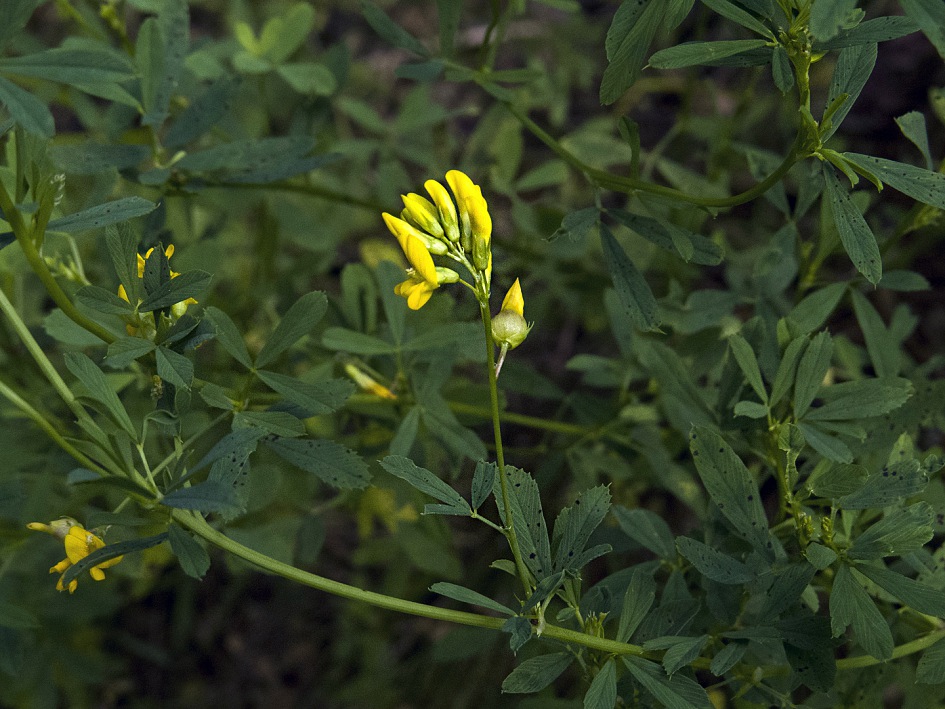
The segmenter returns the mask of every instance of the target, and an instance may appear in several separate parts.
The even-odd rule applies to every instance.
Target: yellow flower
[[[344,365],[344,370],[351,378],[362,390],[384,399],[396,400],[397,396],[388,388],[378,382],[372,377],[358,368],[355,364],[349,363]]]
[[[458,241],[460,237],[456,208],[446,188],[439,182],[431,179],[424,183],[424,187],[430,195],[438,211],[440,223],[449,241],[454,242]]]
[[[499,345],[508,349],[513,349],[520,345],[528,335],[532,326],[527,323],[524,318],[524,301],[519,280],[517,278],[508,291],[503,301],[500,312],[492,320],[492,332],[495,342]]]
[[[456,199],[461,224],[473,240],[480,239],[488,246],[491,240],[492,224],[486,201],[482,195],[481,188],[472,181],[466,174],[458,170],[452,170],[446,173],[446,179]]]
[[[137,314],[126,317],[126,330],[130,336],[136,336],[140,334],[147,338],[150,333],[152,337],[155,330],[152,313]],[[173,320],[179,319],[186,311],[189,305],[198,304],[194,298],[190,297],[185,300],[174,304],[170,308]],[[146,266],[146,262],[155,249],[151,248],[143,255],[137,253],[137,274],[139,279],[143,279]],[[130,302],[125,286],[120,284],[118,288],[118,296],[123,300]],[[165,250],[165,256],[169,259],[174,254],[175,248],[171,243]],[[172,270],[169,275],[172,279],[177,277],[181,274]]]
[[[407,299],[408,307],[417,311],[427,302],[435,289],[439,287],[436,268],[429,251],[420,238],[414,233],[414,229],[401,220],[385,212],[383,216],[388,226],[397,239],[406,257],[412,268],[408,270],[408,279],[395,287],[395,293]]]
[[[35,522],[26,525],[29,529],[48,533],[62,540],[65,548],[66,558],[54,566],[50,568],[50,573],[64,574],[68,568],[85,558],[95,551],[104,547],[105,543],[100,537],[85,529],[82,525],[72,518],[63,518],[47,524]],[[100,563],[89,569],[89,573],[94,580],[101,581],[105,579],[104,569],[116,565],[122,560],[124,556],[119,556]],[[68,583],[68,592],[73,593],[79,584],[76,578]],[[60,591],[67,590],[61,575],[56,587]]]
[[[510,310],[515,312],[520,316],[524,317],[524,301],[519,279],[517,278],[508,291],[502,303],[501,310]]]

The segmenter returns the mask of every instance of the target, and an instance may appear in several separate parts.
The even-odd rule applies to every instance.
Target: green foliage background
[[[943,304],[945,8],[938,0],[716,0],[352,3],[12,0],[0,6],[0,129],[4,143],[0,288],[80,402],[68,407],[9,316],[0,323],[0,435],[0,706],[161,706],[473,707],[941,706],[945,699],[945,566],[942,548]],[[507,469],[534,588],[517,588],[502,536],[475,522],[472,508],[499,525],[485,462],[495,458],[482,332],[470,294],[444,287],[417,313],[391,292],[406,263],[379,219],[406,193],[458,166],[482,186],[493,220],[494,283],[500,293],[520,277],[532,333],[504,364],[500,380]],[[406,615],[322,593],[252,567],[185,522],[192,509],[232,540],[280,562],[399,599],[511,616],[502,632]],[[65,515],[102,530],[126,557],[99,585],[84,576],[75,595],[59,594],[47,572],[62,552],[24,524]],[[614,646],[536,635],[543,620]],[[352,372],[367,374],[397,394],[388,400],[355,385]],[[55,439],[114,472],[104,480]],[[199,301],[177,320],[169,308],[190,296]],[[144,302],[138,310],[115,295],[120,284]],[[135,263],[152,248],[141,279]],[[156,313],[149,338],[142,313]]]

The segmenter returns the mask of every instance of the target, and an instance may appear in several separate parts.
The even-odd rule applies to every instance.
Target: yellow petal
[[[103,571],[97,566],[90,569],[90,574],[94,581],[102,581],[105,579],[105,575]]]
[[[406,213],[417,227],[426,231],[433,236],[440,238],[444,237],[444,231],[440,221],[439,211],[435,205],[419,194],[411,193],[402,196]]]
[[[491,239],[492,223],[487,204],[479,187],[463,172],[456,170],[451,170],[446,174],[446,178],[455,196],[461,219],[464,223],[468,222],[471,232],[471,237],[481,239],[488,245]]]
[[[35,522],[31,522],[26,525],[28,529],[35,531],[42,531],[53,535],[53,530],[51,526],[47,524],[43,523]]]
[[[511,310],[524,318],[524,300],[518,277],[509,289],[502,303],[501,310]]]
[[[58,573],[62,574],[73,564],[68,558],[61,561],[57,564],[49,569],[49,573]]]
[[[429,287],[427,283],[421,283],[412,288],[407,300],[408,308],[415,310],[419,310],[430,298],[434,289]]]
[[[455,205],[447,190],[442,184],[435,180],[429,180],[424,183],[424,187],[430,195],[439,212],[440,222],[446,233],[447,238],[451,241],[457,241],[459,237],[458,218]]]
[[[118,296],[123,300],[130,303],[126,290],[123,285],[120,284],[118,288]]]

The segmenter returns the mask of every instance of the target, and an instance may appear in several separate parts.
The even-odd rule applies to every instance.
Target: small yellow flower
[[[516,279],[503,300],[500,312],[492,320],[492,331],[494,340],[499,346],[509,349],[513,349],[520,345],[530,332],[532,326],[527,323],[524,318],[524,301],[519,280]]]
[[[408,270],[408,279],[395,287],[395,293],[407,299],[408,307],[415,310],[419,309],[429,300],[433,291],[439,287],[436,268],[429,251],[420,238],[414,234],[412,228],[404,222],[384,212],[384,218],[392,232],[397,238],[406,257],[412,268]]]
[[[349,363],[344,365],[344,370],[348,375],[362,390],[384,399],[396,400],[397,396],[388,388],[378,382],[368,374],[359,369],[355,364]]]
[[[487,204],[478,185],[474,184],[466,174],[458,170],[452,170],[446,173],[446,179],[455,197],[463,230],[473,242],[480,240],[488,247],[491,241],[492,223]]]
[[[447,190],[440,182],[431,179],[425,182],[424,186],[434,203],[439,214],[440,223],[449,241],[454,242],[458,241],[460,237],[456,208]]]
[[[27,524],[28,529],[49,533],[63,541],[67,558],[50,568],[50,573],[64,574],[66,570],[88,556],[93,552],[104,547],[105,543],[100,537],[85,529],[82,525],[72,518],[63,518],[47,524],[35,522]],[[94,580],[101,581],[105,579],[104,569],[118,564],[124,557],[119,556],[100,563],[89,569],[89,573]],[[77,589],[78,581],[74,579],[68,583],[68,591],[72,593]],[[60,591],[67,590],[60,575],[56,588]]]
[[[508,291],[502,303],[501,310],[510,310],[515,312],[520,316],[524,317],[524,301],[519,279],[517,278]]]
[[[126,322],[126,330],[130,336],[136,336],[142,333],[144,337],[153,336],[155,330],[152,313],[144,313],[129,317],[131,321]],[[198,303],[194,298],[190,297],[185,300],[174,304],[170,307],[172,319],[176,320],[183,316],[189,306]],[[146,266],[146,262],[155,249],[151,248],[143,255],[137,253],[137,274],[139,279],[143,279]],[[125,286],[120,284],[118,288],[118,296],[123,300],[130,302]],[[171,244],[166,247],[164,254],[169,259],[174,254],[175,246]],[[171,279],[178,277],[181,273],[170,270]]]

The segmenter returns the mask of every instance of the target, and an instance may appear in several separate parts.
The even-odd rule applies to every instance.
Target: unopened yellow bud
[[[440,221],[439,211],[433,203],[420,195],[413,193],[401,196],[405,207],[401,215],[403,219],[438,239],[445,237],[445,233]]]
[[[481,188],[477,185],[464,173],[458,170],[451,170],[446,175],[447,181],[456,199],[460,222],[464,249],[473,251],[475,265],[480,270],[486,269],[488,251],[490,247],[492,228],[492,223],[487,204],[482,195]]]
[[[436,180],[429,180],[424,183],[424,187],[430,195],[438,211],[441,225],[448,240],[452,242],[458,241],[460,237],[459,224],[455,205],[446,188]]]
[[[517,278],[508,291],[503,300],[501,308],[502,311],[510,310],[515,312],[524,318],[524,300],[519,279]]]

